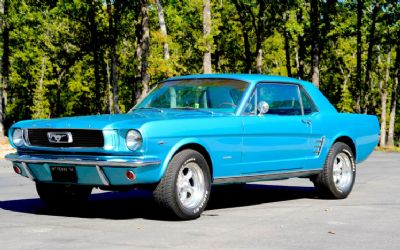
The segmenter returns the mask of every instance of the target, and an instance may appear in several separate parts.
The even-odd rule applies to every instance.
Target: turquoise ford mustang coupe
[[[192,219],[198,217],[205,208],[209,199],[212,184],[240,183],[301,177],[309,178],[322,195],[338,199],[346,198],[352,190],[356,174],[356,164],[366,159],[377,144],[379,129],[377,117],[368,115],[338,113],[318,89],[308,82],[285,77],[238,74],[193,75],[171,78],[161,83],[145,98],[126,114],[110,115],[99,115],[53,119],[22,121],[14,124],[9,131],[9,139],[18,152],[6,156],[12,163],[15,172],[34,181],[40,198],[48,205],[76,205],[88,199],[93,187],[116,191],[139,187],[151,188],[157,202],[179,219]]]

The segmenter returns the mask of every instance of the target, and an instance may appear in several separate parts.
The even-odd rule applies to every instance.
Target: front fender
[[[186,145],[191,144],[197,144],[205,148],[209,154],[212,162],[213,157],[211,152],[212,152],[204,141],[198,138],[185,138],[180,140],[169,150],[169,151],[161,165],[160,178],[161,179],[164,175],[169,163],[173,157],[180,149]]]

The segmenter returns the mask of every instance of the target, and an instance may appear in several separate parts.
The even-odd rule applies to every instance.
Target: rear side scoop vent
[[[316,140],[316,143],[314,147],[314,153],[318,156],[319,156],[323,147],[323,145],[325,141],[325,136],[322,136],[321,139]]]

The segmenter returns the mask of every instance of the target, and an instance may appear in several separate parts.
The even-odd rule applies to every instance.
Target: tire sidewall
[[[351,192],[354,185],[356,174],[356,166],[354,158],[353,153],[350,147],[343,143],[337,143],[333,145],[331,155],[329,158],[327,163],[329,167],[328,168],[328,176],[329,188],[333,195],[338,198],[346,198],[350,193]],[[352,173],[350,185],[344,190],[340,190],[336,185],[334,182],[333,174],[333,167],[336,156],[341,153],[344,153],[349,157],[351,165],[351,173]]]
[[[190,151],[188,155],[180,159],[176,162],[173,163],[177,165],[176,168],[176,173],[175,173],[173,189],[176,204],[180,211],[185,217],[192,218],[198,217],[204,210],[208,202],[210,195],[211,186],[211,182],[210,171],[207,163],[203,156],[199,153],[195,151]],[[193,208],[187,208],[182,205],[179,199],[177,184],[179,173],[185,166],[192,162],[196,163],[201,169],[204,177],[205,192],[199,205]]]

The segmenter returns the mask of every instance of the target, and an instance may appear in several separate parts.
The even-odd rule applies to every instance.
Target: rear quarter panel
[[[327,114],[320,114],[316,120],[315,125],[313,123],[313,134],[326,135],[326,141],[323,154],[325,158],[330,148],[337,139],[343,136],[350,137],[355,144],[356,152],[356,163],[359,163],[363,161],[372,153],[378,142],[379,134],[379,125],[377,117],[372,115],[353,114],[341,113],[331,113]]]

